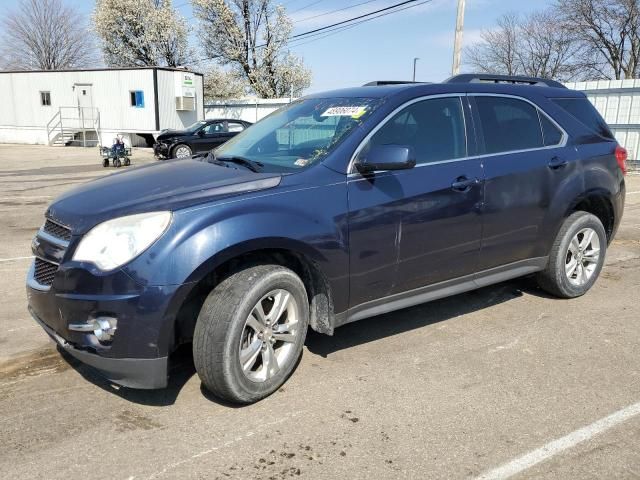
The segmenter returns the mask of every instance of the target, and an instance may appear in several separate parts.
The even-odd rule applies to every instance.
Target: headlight
[[[171,219],[171,212],[163,211],[131,215],[103,222],[92,229],[83,237],[74,254],[73,260],[90,262],[95,264],[100,269],[104,271],[112,270],[128,262],[138,256],[162,235],[166,231]]]

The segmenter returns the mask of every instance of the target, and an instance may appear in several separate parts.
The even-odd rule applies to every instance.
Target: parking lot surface
[[[332,337],[310,333],[298,369],[280,391],[256,405],[239,408],[221,403],[202,389],[187,350],[178,353],[168,390],[144,391],[115,388],[75,361],[62,356],[27,314],[24,281],[31,257],[30,240],[42,223],[45,208],[57,195],[82,182],[116,172],[102,167],[96,149],[1,145],[0,150],[0,474],[3,479],[48,478],[162,479],[407,478],[515,478],[548,479],[587,478],[640,478],[640,176],[628,176],[625,215],[598,283],[585,297],[563,301],[545,295],[528,277],[341,327]],[[147,150],[134,151],[134,166],[154,161]]]

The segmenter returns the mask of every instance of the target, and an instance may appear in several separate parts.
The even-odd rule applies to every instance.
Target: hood
[[[228,168],[193,159],[185,159],[151,164],[100,178],[72,189],[55,200],[46,212],[49,217],[71,227],[74,234],[82,234],[97,224],[109,219],[132,214],[151,211],[174,210],[244,193],[276,187],[280,183],[281,175],[272,173],[256,173],[240,168]]]
[[[170,138],[190,136],[193,134],[184,130],[166,130],[162,132],[157,136],[156,141],[160,141],[170,139]]]

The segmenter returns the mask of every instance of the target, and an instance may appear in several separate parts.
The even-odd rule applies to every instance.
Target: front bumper
[[[63,338],[41,320],[35,313],[32,308],[28,308],[34,319],[57,344],[69,354],[83,363],[94,368],[104,377],[113,382],[126,387],[141,389],[154,389],[165,388],[167,384],[168,356],[150,359],[130,358],[113,358],[103,357],[85,350],[77,348]]]
[[[155,157],[169,158],[170,150],[170,146],[167,144],[158,142],[153,145],[153,149]]]
[[[32,316],[58,345],[80,361],[95,368],[110,381],[127,387],[148,389],[167,387],[168,358],[175,345],[174,329],[176,315],[191,285],[155,286],[142,287],[120,270],[101,277],[83,268],[73,267],[63,263],[58,268],[51,286],[44,287],[35,281],[34,264],[30,269],[27,281],[28,308]],[[90,324],[97,318],[117,318],[117,327],[110,341],[103,341],[90,329],[83,330],[76,327]]]

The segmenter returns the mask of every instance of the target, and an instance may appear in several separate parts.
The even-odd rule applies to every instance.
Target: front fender
[[[348,298],[348,266],[347,207],[346,188],[344,183],[279,192],[197,207],[175,212],[171,227],[161,240],[124,270],[142,285],[173,285],[198,282],[218,266],[232,258],[251,252],[264,249],[284,249],[306,256],[317,264],[335,293],[335,305],[346,305]]]

